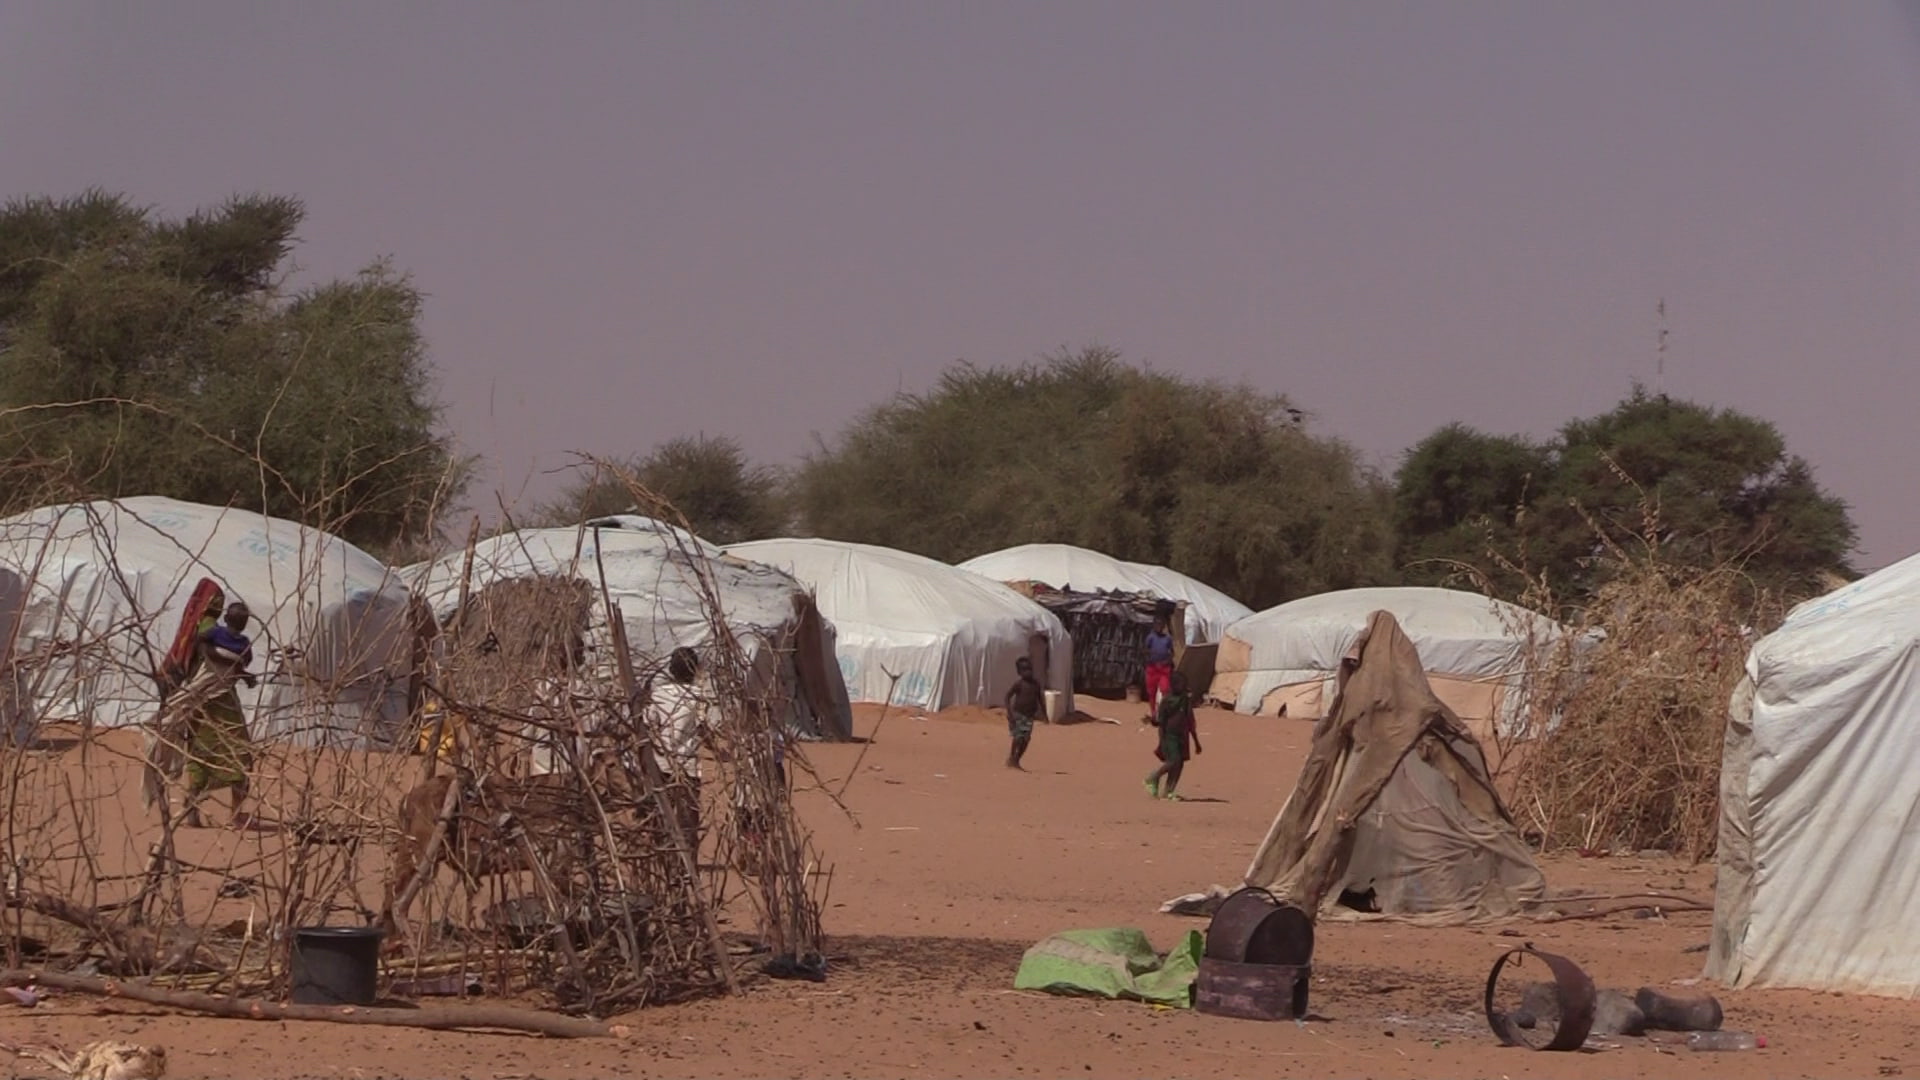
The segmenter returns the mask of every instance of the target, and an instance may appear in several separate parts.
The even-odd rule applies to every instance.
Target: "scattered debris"
[[[5,1048],[19,1056],[39,1061],[58,1070],[71,1080],[163,1080],[167,1065],[167,1053],[164,1048],[120,1041],[107,1040],[90,1043],[71,1054],[56,1046],[18,1046],[0,1043],[0,1048]]]
[[[1213,884],[1206,891],[1186,894],[1166,901],[1159,908],[1159,912],[1178,915],[1210,917],[1215,914],[1224,900],[1231,894],[1224,886]]]
[[[1723,1021],[1723,1011],[1719,1002],[1711,996],[1686,999],[1670,997],[1650,987],[1641,987],[1635,995],[1635,1004],[1645,1014],[1648,1028],[1669,1031],[1707,1032],[1719,1030]]]
[[[1593,1041],[1616,1036],[1646,1036],[1659,1045],[1667,1045],[1660,1033],[1687,1032],[1689,1045],[1698,1042],[1710,1049],[1751,1049],[1746,1033],[1720,1033],[1724,1011],[1714,997],[1677,998],[1645,985],[1630,997],[1620,990],[1595,988],[1590,978],[1568,959],[1537,951],[1529,944],[1503,954],[1495,963],[1486,985],[1485,1008],[1488,1023],[1503,1043],[1541,1049],[1604,1048]],[[1555,977],[1553,982],[1536,981],[1523,986],[1519,1006],[1509,1013],[1495,1006],[1498,978],[1504,966],[1527,955],[1542,960]],[[1548,1023],[1554,1027],[1553,1036],[1542,1044],[1528,1034]]]
[[[827,960],[818,952],[809,952],[797,958],[791,954],[783,954],[772,958],[763,965],[762,971],[772,978],[809,981],[819,983],[825,981],[827,976]]]
[[[1597,993],[1591,978],[1574,963],[1563,957],[1539,951],[1528,942],[1520,948],[1503,953],[1495,962],[1487,980],[1484,998],[1484,1010],[1490,1027],[1503,1044],[1540,1050],[1569,1051],[1579,1049],[1585,1042],[1593,1026]],[[1506,964],[1524,957],[1533,957],[1544,963],[1553,975],[1556,998],[1553,1014],[1555,1022],[1553,1035],[1544,1042],[1536,1042],[1518,1020],[1527,1018],[1524,1006],[1521,1015],[1511,1015],[1496,1007],[1494,998],[1499,976]],[[1534,1027],[1542,1017],[1535,1014],[1533,1020]]]

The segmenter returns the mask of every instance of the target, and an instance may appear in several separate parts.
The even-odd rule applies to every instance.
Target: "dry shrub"
[[[1778,622],[1787,605],[1731,563],[1704,569],[1668,558],[1657,508],[1643,492],[1638,543],[1631,549],[1609,541],[1599,527],[1593,591],[1577,609],[1560,602],[1542,577],[1511,557],[1493,556],[1501,571],[1530,583],[1515,601],[1527,609],[1566,619],[1572,634],[1533,635],[1527,658],[1529,692],[1514,727],[1498,735],[1503,781],[1516,817],[1546,850],[1569,847],[1589,852],[1659,849],[1700,861],[1714,853],[1718,830],[1718,789],[1728,704],[1753,640]],[[1468,573],[1484,587],[1487,576]]]
[[[1727,704],[1741,673],[1759,611],[1749,579],[1731,567],[1702,571],[1666,564],[1652,554],[1626,562],[1598,592],[1576,630],[1602,629],[1607,636],[1578,658],[1565,644],[1557,646],[1543,669],[1546,688],[1527,717],[1526,742],[1516,755],[1512,778],[1517,812],[1547,845],[1590,850],[1662,849],[1699,859],[1712,854],[1717,834],[1719,773]]]

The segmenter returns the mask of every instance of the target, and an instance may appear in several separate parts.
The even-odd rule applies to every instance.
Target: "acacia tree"
[[[1752,416],[1636,390],[1606,414],[1569,422],[1560,433],[1554,480],[1543,503],[1540,524],[1543,550],[1564,579],[1591,588],[1593,559],[1602,540],[1632,546],[1648,527],[1647,509],[1657,512],[1653,524],[1664,556],[1698,566],[1739,565],[1761,585],[1794,593],[1814,592],[1828,575],[1853,576],[1849,560],[1858,537],[1845,503],[1820,488],[1807,461],[1788,452],[1784,438],[1772,423]]]
[[[468,471],[443,431],[419,323],[422,298],[406,277],[377,262],[354,277],[287,292],[282,280],[304,211],[297,199],[248,195],[174,221],[134,206],[121,196],[92,191],[71,199],[23,198],[0,207],[0,455],[12,480],[0,494],[0,508],[13,512],[49,486],[90,498],[158,494],[213,504],[234,504],[333,528],[353,541],[380,549],[416,537],[428,527],[433,507],[460,494]]]
[[[1794,595],[1817,591],[1831,575],[1848,576],[1856,532],[1844,502],[1819,488],[1807,461],[1790,453],[1776,426],[1755,417],[1636,390],[1607,413],[1568,422],[1552,442],[1540,447],[1523,439],[1487,435],[1456,425],[1441,429],[1409,451],[1397,476],[1395,506],[1401,558],[1411,577],[1433,579],[1466,563],[1503,587],[1515,584],[1508,567],[1521,564],[1560,594],[1578,600],[1599,587],[1612,560],[1598,558],[1610,544],[1631,552],[1651,538],[1666,561],[1697,567],[1736,566],[1760,586]]]
[[[1305,415],[1283,397],[1130,367],[1112,349],[1092,348],[1017,369],[950,368],[926,394],[897,396],[854,421],[831,446],[823,443],[796,473],[794,498],[801,525],[816,535],[901,548],[951,562],[1014,544],[1051,541],[1083,545],[1123,558],[1170,565],[1259,607],[1322,590],[1380,583],[1392,572],[1386,490],[1345,443],[1308,432]]]
[[[1516,591],[1522,585],[1504,565],[1488,563],[1489,550],[1516,557],[1523,550],[1528,513],[1555,475],[1553,449],[1518,436],[1491,435],[1455,422],[1435,432],[1408,450],[1396,475],[1393,500],[1397,555],[1403,574],[1410,583],[1443,584],[1452,580],[1467,566],[1485,573],[1505,591]]]
[[[752,463],[737,442],[729,438],[703,435],[667,440],[642,457],[616,463],[682,514],[694,533],[716,545],[768,538],[784,530],[786,520],[780,471]],[[536,517],[547,524],[571,525],[595,518],[634,511],[629,488],[607,471],[594,471],[573,481],[559,498],[541,508]]]

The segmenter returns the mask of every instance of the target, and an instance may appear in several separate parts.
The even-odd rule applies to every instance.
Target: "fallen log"
[[[441,1030],[497,1029],[523,1032],[557,1038],[625,1037],[631,1033],[627,1026],[504,1005],[471,1005],[400,1008],[283,1004],[257,999],[241,999],[181,990],[169,990],[124,980],[22,969],[0,971],[0,986],[34,985],[60,990],[127,999],[159,1006],[227,1018],[276,1021],[297,1020]]]
[[[1663,913],[1712,912],[1713,905],[1692,901],[1686,901],[1678,904],[1666,904],[1632,903],[1580,912],[1565,912],[1548,915],[1530,917],[1529,921],[1539,923],[1552,923],[1609,917],[1631,911],[1651,910]]]

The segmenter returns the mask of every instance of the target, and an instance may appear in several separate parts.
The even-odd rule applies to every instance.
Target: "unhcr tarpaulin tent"
[[[851,719],[845,684],[833,662],[833,630],[820,617],[805,589],[784,571],[723,556],[719,550],[685,532],[644,517],[621,515],[580,526],[511,531],[482,541],[474,548],[469,593],[503,580],[549,575],[586,580],[596,593],[587,634],[590,662],[612,664],[605,608],[597,599],[603,574],[608,595],[618,605],[629,648],[656,667],[677,646],[701,647],[711,639],[713,618],[703,580],[711,582],[725,625],[735,634],[761,687],[786,694],[792,705],[791,723],[800,733],[841,739],[849,735]],[[464,551],[400,571],[442,622],[458,608],[467,559]]]
[[[1472,593],[1433,587],[1355,589],[1321,594],[1286,603],[1241,620],[1228,629],[1218,654],[1210,696],[1249,714],[1277,715],[1284,706],[1289,717],[1320,718],[1332,700],[1335,672],[1375,611],[1389,611],[1418,650],[1434,692],[1480,737],[1487,738],[1497,717],[1503,725],[1521,713],[1530,665],[1551,653],[1570,631],[1538,613]]]
[[[1218,642],[1230,624],[1253,614],[1252,609],[1200,581],[1165,567],[1121,560],[1096,551],[1064,544],[1023,544],[960,562],[959,567],[1001,582],[1040,582],[1058,589],[1082,592],[1115,591],[1127,593],[1141,593],[1185,603],[1185,634],[1189,644]]]
[[[1460,922],[1518,914],[1526,902],[1546,897],[1545,881],[1492,785],[1481,746],[1429,686],[1418,651],[1390,613],[1375,612],[1339,666],[1338,689],[1328,715],[1316,726],[1312,747],[1295,786],[1248,868],[1244,880],[1312,913],[1339,900],[1343,893],[1371,894],[1380,913],[1438,922]]]
[[[0,520],[0,566],[19,576],[25,594],[14,652],[17,702],[41,718],[120,726],[149,722],[158,706],[157,671],[197,582],[205,576],[250,608],[259,688],[238,688],[256,735],[391,739],[404,721],[411,641],[407,590],[384,564],[337,536],[260,513],[150,497],[50,506]]]
[[[1715,913],[1706,974],[1736,987],[1779,986],[1909,997],[1920,996],[1920,925],[1916,925],[1916,884],[1920,882],[1920,768],[1920,556],[1914,556],[1794,609],[1779,628],[1754,644],[1732,701],[1723,754]]]
[[[780,539],[732,545],[728,553],[785,570],[813,589],[820,609],[836,628],[838,659],[851,695],[857,701],[886,702],[893,673],[900,677],[892,702],[934,710],[960,704],[999,705],[1013,681],[1015,661],[1024,655],[1035,661],[1036,675],[1048,689],[1062,693],[1065,708],[1071,708],[1072,642],[1060,620],[1026,597],[1001,584],[918,555],[873,546],[814,539]]]

